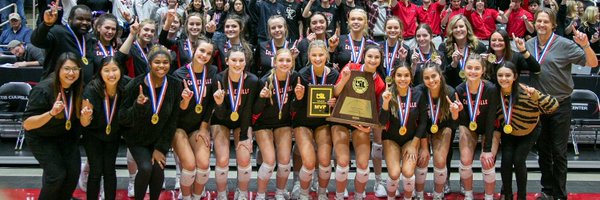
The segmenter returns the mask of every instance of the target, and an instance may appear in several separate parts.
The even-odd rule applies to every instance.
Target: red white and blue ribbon
[[[385,42],[385,56],[384,63],[386,70],[387,73],[386,73],[388,77],[391,76],[391,72],[393,69],[394,64],[398,50],[399,46],[399,42],[397,41],[396,41],[391,57],[391,59],[389,55],[389,47],[387,44],[387,42]]]
[[[150,73],[149,72],[146,76],[146,80],[148,83],[149,87],[148,87],[151,98],[150,98],[152,105],[153,114],[157,114],[159,113],[165,98],[166,89],[168,85],[166,75],[164,78],[161,91],[160,94],[157,100],[156,92],[154,88],[154,86],[150,77]]]
[[[83,59],[86,55],[86,42],[85,37],[82,37],[81,42],[79,39],[71,28],[70,25],[67,24],[66,26],[69,31],[74,38],[75,38],[79,52]]]
[[[473,107],[473,104],[470,92],[469,91],[468,81],[465,82],[465,83],[467,95],[468,105],[469,112],[470,116],[469,115],[470,119],[471,122],[475,122],[477,117],[477,113],[479,109],[479,105],[481,97],[483,92],[484,86],[483,81],[480,81],[479,83],[478,90],[476,98],[476,101]]]
[[[547,52],[552,44],[556,38],[555,34],[553,32],[549,40],[545,45],[542,50],[541,55],[538,52],[538,50],[539,36],[538,39],[534,40],[534,53],[536,61],[541,65],[547,54]]]
[[[203,96],[206,88],[205,79],[206,81],[206,71],[207,69],[205,68],[202,73],[202,78],[200,83],[198,85],[198,81],[196,76],[192,68],[191,64],[189,64],[185,67],[187,67],[190,78],[191,79],[194,93],[196,102],[196,105],[201,105],[203,100]]]
[[[407,93],[405,105],[403,110],[402,105],[401,107],[402,103],[401,99],[399,95],[395,96],[397,97],[398,107],[398,114],[400,122],[401,127],[406,127],[406,123],[407,123],[410,112],[410,107],[412,95],[411,90],[411,89],[409,86]]]
[[[241,73],[238,84],[237,93],[235,98],[234,100],[233,94],[234,96],[233,84],[230,78],[228,77],[228,84],[230,103],[232,113],[233,112],[237,112],[239,106],[240,97],[241,95],[244,82],[244,75],[245,74]]]
[[[362,60],[362,53],[364,49],[365,45],[365,41],[366,41],[364,37],[361,37],[361,41],[360,48],[358,52],[356,52],[354,42],[350,34],[348,34],[348,39],[350,44],[351,50],[351,59],[350,61],[354,63],[360,63]]]

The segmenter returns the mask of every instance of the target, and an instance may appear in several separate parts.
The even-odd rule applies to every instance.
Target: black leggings
[[[517,200],[526,200],[527,171],[526,162],[527,156],[535,140],[535,130],[534,132],[524,136],[515,136],[506,134],[502,134],[501,140],[502,146],[501,177],[502,177],[502,190],[505,197],[512,199],[512,173],[515,172],[517,187]]]
[[[116,174],[115,169],[116,157],[118,152],[119,144],[118,140],[107,142],[103,141],[92,135],[85,135],[84,133],[83,143],[88,161],[90,170],[89,171],[87,189],[87,199],[97,199],[100,187],[100,183],[101,177],[103,177],[104,183],[104,187],[105,199],[110,200],[115,199],[116,193]]]
[[[149,185],[150,191],[150,200],[156,200],[159,198],[163,183],[164,179],[164,171],[157,162],[153,166],[151,162],[154,149],[152,146],[128,146],[129,150],[137,165],[138,171],[136,175],[134,187],[135,195],[135,200],[143,200],[145,195],[146,189]]]

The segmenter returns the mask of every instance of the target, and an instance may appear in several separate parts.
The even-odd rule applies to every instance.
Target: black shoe
[[[541,195],[536,199],[541,200],[554,200],[553,196],[543,192],[541,192]]]

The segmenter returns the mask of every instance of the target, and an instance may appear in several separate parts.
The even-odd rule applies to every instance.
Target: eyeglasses
[[[62,70],[68,73],[69,72],[76,73],[74,72],[78,72],[82,69],[78,67],[73,67],[71,68],[62,68]]]

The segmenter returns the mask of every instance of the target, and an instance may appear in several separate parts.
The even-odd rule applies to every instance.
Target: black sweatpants
[[[149,185],[150,191],[150,200],[157,200],[159,197],[162,189],[162,185],[164,180],[164,170],[160,168],[160,164],[157,163],[151,164],[153,150],[155,149],[151,146],[128,146],[129,149],[138,167],[138,171],[136,175],[134,187],[136,200],[143,200],[145,195],[146,189]]]
[[[81,159],[80,157],[78,137],[73,136],[65,137],[45,137],[26,134],[26,140],[31,151],[43,170],[42,181],[42,187],[38,199],[43,200],[66,200],[71,199],[73,193],[76,188],[79,176]]]
[[[87,199],[97,199],[100,188],[100,181],[103,176],[105,199],[110,200],[115,199],[116,193],[116,174],[115,170],[116,158],[119,146],[119,140],[107,142],[108,141],[103,141],[92,135],[85,135],[84,133],[83,143],[88,161],[90,170],[89,171],[87,187]]]
[[[526,200],[527,171],[526,162],[527,156],[535,140],[536,136],[535,132],[524,136],[517,136],[506,134],[502,134],[501,140],[502,146],[501,176],[502,178],[502,190],[505,197],[512,199],[512,174],[515,173],[517,186],[517,200]]]
[[[545,115],[541,115],[541,131],[538,139],[539,157],[538,161],[542,174],[541,178],[542,192],[554,196],[554,198],[565,199],[567,198],[566,184],[567,170],[567,158],[566,158],[568,139],[570,132],[571,110],[571,97],[559,102],[559,108],[553,114]]]

